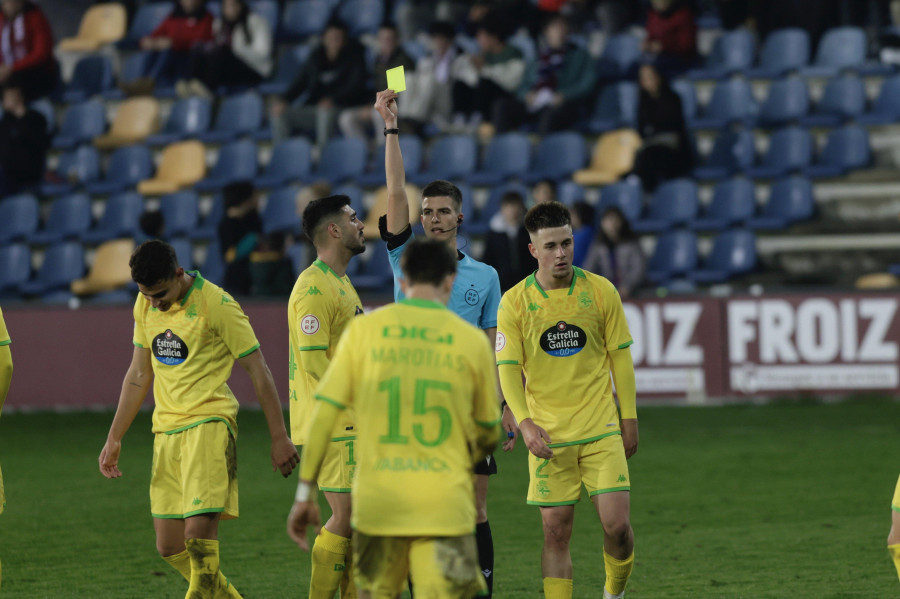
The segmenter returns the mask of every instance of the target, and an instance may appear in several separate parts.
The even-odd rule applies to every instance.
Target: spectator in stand
[[[131,92],[149,91],[145,87],[151,89],[155,80],[175,81],[190,78],[190,70],[196,54],[202,51],[204,46],[213,39],[213,16],[206,8],[206,0],[176,0],[172,11],[150,35],[141,39],[140,46],[142,50],[156,53],[144,78],[131,83]]]
[[[251,289],[252,295],[262,297],[289,297],[295,281],[291,259],[285,254],[286,236],[283,232],[275,232],[263,237],[257,250],[252,253],[250,259]]]
[[[139,235],[135,240],[137,244],[143,243],[145,241],[157,239],[163,239],[165,232],[165,219],[161,211],[157,210],[149,210],[142,213],[139,219]]]
[[[583,201],[576,201],[570,210],[574,244],[573,262],[574,266],[583,267],[588,254],[589,249],[596,233],[596,229],[594,225],[596,214],[595,209],[589,204]]]
[[[311,54],[285,95],[274,102],[271,109],[271,117],[274,142],[278,142],[288,138],[293,132],[314,130],[316,142],[320,147],[330,138],[336,124],[338,112],[342,109],[365,104],[367,100],[365,53],[363,47],[356,41],[348,38],[346,26],[338,21],[331,21],[323,33],[321,42]],[[299,103],[291,104],[300,99]]]
[[[226,266],[223,287],[232,295],[245,295],[250,293],[252,285],[250,266],[250,256],[256,249],[262,233],[262,222],[258,209],[258,196],[251,182],[241,181],[228,184],[223,190],[223,196],[226,212],[218,228],[220,246]]]
[[[671,76],[682,72],[695,65],[697,57],[697,29],[693,13],[683,0],[651,0],[651,6],[647,14],[646,33],[643,50],[649,55],[659,70]]]
[[[402,100],[405,117],[401,122],[400,127],[409,126],[416,134],[421,134],[425,125],[431,123],[441,130],[447,130],[453,111],[453,84],[460,69],[468,67],[468,59],[454,42],[455,30],[452,24],[446,21],[436,21],[429,26],[430,52],[418,61],[414,75],[407,78],[407,92]]]
[[[252,11],[245,0],[224,0],[222,4],[222,16],[213,22],[213,41],[204,47],[202,52],[193,54],[190,69],[190,79],[178,81],[176,90],[181,98],[196,95],[211,98],[218,87],[256,86],[273,72],[273,34],[266,19]]]
[[[50,24],[43,12],[35,3],[28,0],[0,0],[0,71],[0,85],[5,84],[14,73],[17,80],[16,86],[24,93],[26,103],[50,94],[59,82],[58,66],[53,54],[53,37]]]
[[[643,16],[640,3],[629,0],[596,0],[595,13],[600,26],[600,30],[608,36],[614,35],[625,32],[632,26],[640,22]]]
[[[542,41],[536,63],[529,64],[517,99],[502,100],[504,106],[497,116],[496,128],[499,133],[518,128],[523,122],[536,123],[539,135],[570,128],[583,114],[596,81],[595,74],[596,67],[588,52],[578,45],[568,40],[569,29],[566,17],[558,14],[550,18],[544,28]]]
[[[411,76],[416,64],[400,45],[396,26],[386,23],[380,26],[377,35],[377,51],[374,59],[373,72],[369,73],[369,79],[374,82],[374,90],[380,90],[387,89],[386,70],[403,65],[407,79]],[[341,131],[345,137],[354,137],[365,138],[374,130],[376,143],[383,144],[385,139],[382,134],[383,120],[373,108],[371,102],[359,107],[349,108],[342,111],[339,117],[339,124]]]
[[[613,283],[623,300],[631,297],[642,284],[644,279],[646,260],[638,239],[621,210],[616,207],[608,207],[602,215],[598,235],[591,245],[584,266],[585,270],[604,276]]]
[[[0,197],[16,193],[29,186],[40,183],[44,172],[49,144],[46,119],[41,113],[29,108],[25,102],[24,87],[19,80],[20,75],[16,74],[7,79],[3,92],[2,102],[3,114],[0,120]]]
[[[645,190],[651,193],[662,181],[685,175],[690,172],[692,165],[692,154],[689,142],[680,98],[657,69],[653,65],[645,64],[639,68],[639,80],[640,92],[638,110],[638,128],[643,142],[635,157],[633,172],[640,179]]]
[[[504,292],[515,285],[536,269],[536,262],[529,250],[530,237],[524,225],[524,216],[526,211],[524,198],[518,192],[510,191],[502,196],[499,210],[491,219],[482,260],[495,268],[499,276],[501,291]]]
[[[537,204],[556,201],[557,191],[557,184],[551,179],[542,179],[533,185],[531,192],[532,200],[535,205]]]

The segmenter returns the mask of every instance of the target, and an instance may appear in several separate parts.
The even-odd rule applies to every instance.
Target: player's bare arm
[[[621,422],[621,427],[623,443],[625,450],[626,458],[632,457],[637,451],[639,439],[638,427],[638,423],[637,419],[623,419]]]
[[[271,455],[273,471],[280,471],[284,477],[288,477],[299,462],[299,456],[287,433],[283,417],[282,408],[272,375],[259,348],[248,355],[237,360],[251,378],[258,401],[265,415],[271,438]]]
[[[385,160],[386,182],[388,196],[387,219],[387,229],[390,234],[395,235],[403,231],[409,224],[409,207],[405,187],[405,173],[398,135],[387,135],[385,141]],[[396,100],[397,94],[390,90],[385,90],[377,94],[374,107],[384,120],[386,130],[398,128],[398,106]]]
[[[139,411],[153,380],[150,350],[145,348],[134,347],[132,361],[125,375],[115,416],[105,444],[98,459],[100,471],[106,478],[117,478],[123,475],[118,467],[118,461],[121,449],[121,441]]]

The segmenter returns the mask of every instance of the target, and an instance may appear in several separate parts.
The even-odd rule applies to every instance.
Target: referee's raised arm
[[[385,121],[385,165],[388,202],[386,219],[387,223],[387,231],[392,235],[397,235],[409,226],[409,209],[405,186],[405,174],[398,134],[398,106],[396,100],[397,94],[390,89],[378,92],[374,107]]]

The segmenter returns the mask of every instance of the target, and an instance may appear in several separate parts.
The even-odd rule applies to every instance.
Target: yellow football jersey
[[[2,312],[2,309],[0,309],[0,346],[9,345],[11,342],[9,334],[6,327]]]
[[[171,433],[214,419],[224,420],[236,436],[237,400],[227,385],[235,359],[248,355],[260,347],[246,315],[237,302],[221,288],[203,279],[199,273],[193,272],[194,283],[183,299],[164,312],[154,309],[145,297],[139,294],[134,306],[134,345],[151,351],[154,376],[155,408],[153,414],[153,433]]]
[[[498,428],[500,416],[495,369],[486,335],[436,302],[408,299],[382,308],[350,324],[316,393],[316,398],[343,407],[354,407],[358,421],[366,423],[357,434],[357,468],[353,488],[353,525],[356,530],[369,535],[400,536],[453,536],[471,534],[476,520],[472,469],[474,444],[479,432],[477,427]]]
[[[574,276],[569,289],[543,290],[533,274],[503,294],[499,308],[496,347],[497,364],[518,364],[524,366],[526,401],[534,422],[549,432],[551,447],[589,442],[620,431],[618,412],[613,400],[608,351],[627,348],[632,344],[620,297],[614,286],[605,278],[574,267]]]
[[[312,351],[325,351],[329,362],[333,357],[339,340],[346,327],[354,317],[363,313],[359,296],[347,276],[340,277],[326,264],[318,259],[301,273],[295,284],[289,299],[288,314],[290,345],[289,360],[289,374],[291,437],[295,444],[302,445],[306,443],[306,429],[313,405],[315,389],[319,382],[304,367],[305,356]],[[332,440],[349,440],[355,437],[352,410],[348,410],[337,420]]]

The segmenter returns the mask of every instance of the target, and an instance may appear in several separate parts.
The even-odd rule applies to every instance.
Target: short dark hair
[[[555,180],[549,178],[545,178],[537,181],[532,188],[539,186],[537,185],[545,184],[550,187],[554,194],[554,196],[557,194],[558,186]]]
[[[500,202],[501,205],[509,204],[514,203],[522,206],[523,208],[525,205],[525,201],[521,193],[517,191],[505,191],[501,197]]]
[[[338,29],[342,31],[346,36],[348,33],[348,28],[345,22],[337,17],[329,19],[323,31],[326,29]]]
[[[577,201],[572,206],[572,210],[577,214],[583,225],[588,226],[593,226],[596,216],[595,208],[586,202],[582,201]]]
[[[532,207],[526,214],[524,223],[527,230],[530,234],[536,234],[540,229],[561,227],[567,225],[571,225],[571,217],[568,209],[564,204],[554,201],[538,204]]]
[[[236,207],[240,205],[251,198],[255,192],[253,184],[249,181],[235,181],[228,184],[223,188],[222,192],[225,209]]]
[[[490,10],[478,23],[476,27],[476,32],[482,31],[491,36],[495,37],[501,41],[505,41],[511,34],[510,27],[500,13],[494,10]]]
[[[428,284],[437,286],[449,275],[457,273],[457,253],[446,242],[422,238],[414,238],[409,244],[401,258],[401,267],[406,281],[410,284]]]
[[[342,212],[343,207],[351,205],[351,199],[346,195],[338,194],[312,200],[305,208],[302,215],[302,228],[307,238],[315,244],[315,238],[321,226],[325,221],[338,215]]]
[[[379,26],[379,30],[383,29],[393,31],[394,33],[398,33],[398,30],[396,25],[388,21],[383,21]]]
[[[178,260],[174,248],[166,242],[158,240],[151,240],[143,243],[136,248],[132,254],[129,261],[132,279],[137,283],[146,287],[151,287],[159,283],[174,278],[179,267]]]
[[[456,32],[454,25],[448,21],[433,21],[429,27],[428,32],[429,36],[437,36],[444,37],[451,40],[455,38]]]
[[[435,180],[425,186],[422,192],[422,198],[431,197],[449,197],[453,203],[454,207],[457,212],[461,212],[462,202],[462,194],[459,188],[451,182],[444,180]]]

